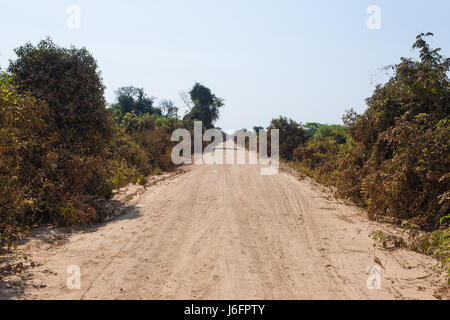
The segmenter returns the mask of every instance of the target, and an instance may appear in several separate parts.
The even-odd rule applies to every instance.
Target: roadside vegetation
[[[30,229],[44,223],[65,226],[102,220],[107,215],[104,204],[114,190],[130,183],[146,184],[149,176],[175,169],[170,157],[172,147],[178,142],[171,142],[171,133],[178,128],[193,130],[194,119],[202,121],[205,129],[213,128],[225,101],[197,82],[182,98],[188,110],[181,118],[178,109],[171,100],[158,100],[146,93],[144,89],[131,86],[119,88],[116,92],[116,100],[110,105],[106,104],[101,74],[95,60],[85,48],[62,48],[46,38],[36,46],[28,43],[16,49],[17,60],[11,62],[7,70],[0,72],[0,251],[13,247],[29,233]],[[450,87],[448,78],[450,59],[442,57],[439,49],[431,49],[425,39],[433,34],[419,34],[413,46],[419,52],[419,59],[401,58],[400,63],[387,67],[392,77],[385,83],[377,86],[372,96],[366,100],[367,108],[361,115],[350,109],[343,116],[343,125],[312,123],[303,124],[282,116],[271,121],[267,128],[280,129],[280,156],[298,170],[335,190],[336,195],[367,209],[370,218],[402,225],[408,233],[408,239],[400,239],[378,232],[371,236],[383,246],[406,247],[435,256],[447,270],[449,265],[450,163]],[[253,128],[257,132],[263,128],[258,126]]]
[[[374,235],[381,243],[403,245],[408,242],[409,246],[418,251],[431,254],[438,258],[443,265],[448,268],[450,256],[449,228],[450,198],[450,127],[449,118],[450,110],[449,59],[442,56],[439,49],[431,49],[425,39],[433,34],[419,34],[413,46],[419,53],[419,60],[401,58],[401,63],[387,67],[393,75],[386,83],[377,86],[372,96],[366,100],[368,107],[361,115],[349,109],[343,116],[343,125],[327,125],[316,123],[299,124],[293,120],[282,117],[272,120],[268,128],[280,128],[280,156],[300,171],[312,177],[321,183],[334,189],[337,196],[366,208],[370,219],[390,222],[428,232],[424,235],[417,234],[406,242],[391,238],[387,239],[381,234]]]
[[[171,100],[162,100],[156,104],[156,98],[148,96],[142,88],[128,87],[119,88],[116,92],[116,101],[108,106],[104,97],[104,86],[96,61],[85,48],[62,48],[48,38],[35,46],[29,43],[16,49],[17,60],[11,62],[6,71],[0,72],[0,251],[16,246],[18,242],[29,234],[30,229],[44,223],[65,226],[102,220],[107,214],[103,204],[112,194],[112,190],[122,187],[129,183],[146,184],[149,175],[155,175],[175,169],[170,158],[172,146],[178,142],[171,142],[171,132],[177,128],[193,130],[193,120],[204,120],[209,127],[213,127],[224,101],[212,94],[209,88],[197,83],[183,99],[189,108],[184,118],[179,117],[178,109]]]

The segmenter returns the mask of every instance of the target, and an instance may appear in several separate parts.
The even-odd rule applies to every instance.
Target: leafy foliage
[[[159,107],[161,111],[163,116],[167,118],[171,118],[173,117],[177,118],[178,116],[178,107],[176,107],[173,101],[164,99],[159,103]]]
[[[162,110],[159,108],[154,106],[154,98],[147,96],[142,88],[136,88],[131,86],[119,88],[116,92],[117,96],[116,101],[111,107],[113,113],[121,119],[125,115],[129,113],[135,113],[136,115],[140,115],[148,113],[153,114],[162,115]]]
[[[212,94],[210,89],[198,83],[196,83],[189,93],[191,101],[193,106],[183,119],[190,120],[197,120],[202,121],[204,127],[207,129],[213,128],[215,122],[219,116],[219,110],[224,104],[223,99],[219,98],[213,94]]]
[[[81,156],[98,154],[104,151],[105,143],[111,135],[111,124],[109,118],[109,113],[105,110],[104,88],[101,77],[96,61],[85,48],[79,49],[73,47],[69,48],[61,48],[48,39],[41,41],[36,47],[29,43],[16,49],[15,52],[18,57],[15,61],[12,61],[8,69],[21,91],[27,91],[36,98],[47,102],[54,118],[54,125],[58,135],[58,144],[67,149],[67,145]]]
[[[301,124],[294,121],[285,117],[279,116],[281,117],[272,120],[268,128],[269,136],[271,129],[279,129],[279,142],[280,140],[279,148],[280,156],[284,159],[291,160],[293,156],[293,152],[299,145],[303,144],[306,140],[306,135],[304,130]]]

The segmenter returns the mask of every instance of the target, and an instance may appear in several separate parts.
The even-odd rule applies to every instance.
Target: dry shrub
[[[101,215],[94,199],[108,197],[111,193],[111,186],[108,182],[108,173],[106,169],[107,154],[106,143],[111,136],[112,120],[105,107],[104,90],[95,60],[86,49],[66,48],[59,47],[49,40],[43,40],[35,47],[29,43],[15,50],[18,58],[9,65],[10,75],[2,75],[1,84],[2,88],[0,116],[2,123],[1,142],[0,205],[2,213],[1,220],[1,243],[10,245],[14,241],[23,237],[23,233],[10,230],[25,230],[30,226],[43,222],[49,222],[61,225],[67,225],[79,221],[95,221]]]
[[[287,160],[292,160],[294,151],[299,145],[303,144],[306,140],[306,134],[302,127],[301,123],[298,123],[291,119],[287,119],[286,117],[279,116],[281,117],[273,119],[272,120],[268,128],[268,151],[271,150],[270,143],[271,140],[270,135],[270,129],[279,129],[279,153],[281,158]]]
[[[434,229],[438,227],[440,218],[449,212],[450,204],[448,193],[450,186],[450,176],[449,172],[450,164],[449,156],[450,152],[450,129],[448,121],[444,120],[437,124],[426,114],[418,114],[414,122],[400,121],[397,126],[386,133],[386,140],[395,145],[396,152],[392,158],[384,161],[376,171],[367,176],[365,184],[369,215],[375,218],[379,215],[386,215],[393,216],[399,219],[407,219],[423,227]]]
[[[50,119],[47,104],[40,102],[27,93],[20,94],[10,77],[5,74],[0,74],[0,203],[0,247],[5,244],[12,246],[15,240],[23,238],[28,230],[25,226],[36,223],[39,219],[38,213],[39,209],[39,190],[47,182],[42,167],[50,142],[46,120]]]
[[[340,181],[351,180],[360,182],[361,198],[368,205],[369,215],[373,218],[391,217],[399,222],[408,219],[426,229],[435,229],[439,227],[439,219],[449,212],[448,193],[450,189],[449,173],[450,163],[449,153],[450,135],[448,120],[450,107],[450,88],[447,75],[450,64],[450,60],[442,57],[438,50],[432,50],[424,40],[425,35],[421,33],[413,47],[420,50],[421,61],[414,61],[403,58],[401,63],[391,67],[396,74],[383,86],[378,86],[373,95],[367,101],[369,108],[361,115],[350,114],[346,117],[350,135],[355,142],[354,147],[359,152],[347,154],[348,161],[353,162],[356,172],[341,172]]]
[[[156,128],[153,130],[148,130],[141,132],[136,133],[135,136],[136,141],[138,142],[147,153],[151,164],[153,168],[158,168],[165,171],[170,170],[174,168],[174,164],[171,160],[171,150],[174,145],[170,139],[170,135],[165,128]]]
[[[337,194],[367,208],[370,217],[374,219],[384,219],[399,223],[406,219],[424,229],[433,230],[438,229],[440,219],[450,212],[450,134],[449,123],[450,101],[450,87],[448,79],[450,60],[442,57],[439,53],[439,49],[431,49],[423,38],[432,34],[420,34],[413,47],[420,50],[420,61],[403,58],[398,65],[389,66],[395,73],[385,85],[378,85],[373,95],[367,99],[368,109],[362,114],[357,114],[351,110],[343,117],[347,130],[345,143],[340,144],[333,136],[321,137],[314,136],[295,150],[294,155],[305,172],[316,178],[323,183],[335,186]]]

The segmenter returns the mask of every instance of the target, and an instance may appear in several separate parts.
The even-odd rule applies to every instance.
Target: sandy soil
[[[36,265],[15,276],[9,276],[0,281],[0,298],[5,299],[435,299],[433,293],[444,281],[443,272],[437,268],[435,259],[403,249],[394,251],[374,250],[370,232],[379,229],[392,231],[393,227],[369,221],[361,210],[338,201],[316,184],[285,171],[273,176],[261,176],[258,165],[201,165],[187,167],[183,175],[171,175],[146,188],[130,187],[118,193],[115,199],[126,203],[118,207],[118,212],[127,213],[99,225],[70,233],[63,229],[42,229],[13,255],[28,265],[33,261]],[[375,264],[374,256],[383,265],[380,290],[368,290],[366,283],[368,277],[367,268]],[[68,265],[79,265],[81,272],[81,288],[69,290],[66,285]]]

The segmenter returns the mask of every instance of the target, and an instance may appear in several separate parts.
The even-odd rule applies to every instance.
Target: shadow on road
[[[109,200],[106,205],[109,216],[100,222],[70,227],[57,227],[47,224],[39,227],[31,231],[29,236],[19,243],[17,249],[13,249],[3,254],[0,253],[0,300],[21,299],[27,299],[26,292],[27,288],[40,289],[45,288],[45,285],[37,283],[31,283],[33,276],[33,269],[37,267],[42,266],[42,262],[32,260],[22,252],[21,248],[32,240],[40,242],[49,248],[61,246],[66,243],[72,234],[84,234],[96,232],[100,228],[109,223],[138,218],[141,214],[138,208],[132,205],[128,205],[116,200]],[[53,271],[44,268],[43,273],[50,273]]]

